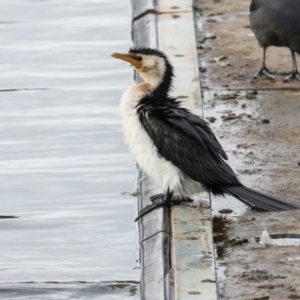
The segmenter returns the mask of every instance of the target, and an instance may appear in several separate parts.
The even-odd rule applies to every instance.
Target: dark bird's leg
[[[293,69],[291,73],[284,79],[284,82],[291,81],[289,80],[295,79],[300,80],[300,75],[297,69],[297,63],[295,55],[295,53],[292,49],[291,51],[293,64]]]
[[[267,48],[265,46],[263,49],[263,60],[261,69],[252,77],[255,79],[256,79],[262,76],[263,75],[264,75],[271,79],[275,79],[275,77],[271,74],[274,74],[275,73],[266,68],[265,62],[266,58],[266,52]]]
[[[161,194],[155,195],[150,198],[150,199],[153,203],[153,204],[148,206],[141,210],[138,216],[135,220],[136,221],[143,216],[156,209],[160,207],[166,206],[170,206],[174,204],[179,204],[183,202],[193,202],[193,200],[189,198],[185,200],[179,199],[172,199],[173,195],[173,191],[169,191],[169,189],[166,194],[167,195]],[[162,198],[164,199],[162,201],[158,201]]]
[[[154,195],[150,197],[151,202],[156,203],[158,203],[162,201],[162,198],[166,197],[165,196],[165,195],[161,193],[161,194]],[[185,200],[179,199],[174,199],[174,197],[171,201],[171,204],[179,204],[183,202],[193,202],[194,200],[190,198],[184,199]]]

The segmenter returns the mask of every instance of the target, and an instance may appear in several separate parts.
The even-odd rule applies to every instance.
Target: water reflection
[[[217,215],[213,217],[213,241],[215,245],[216,250],[217,258],[222,258],[225,252],[225,243],[228,238],[228,232],[227,234],[228,229],[228,225],[230,221],[226,216],[218,215]]]
[[[96,299],[119,300],[121,295],[122,299],[128,298],[132,299],[137,296],[139,283],[133,281],[129,282],[98,282],[90,283],[92,282],[62,283],[57,282],[55,283],[46,283],[42,284],[28,283],[22,283],[17,286],[0,287],[0,293],[1,299],[19,299],[28,300],[34,297],[37,299],[56,299],[63,300],[67,299],[90,300]]]

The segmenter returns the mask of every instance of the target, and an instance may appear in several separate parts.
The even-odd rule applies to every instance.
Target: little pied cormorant
[[[166,55],[159,50],[147,48],[131,48],[128,54],[113,53],[112,57],[120,59],[132,64],[143,79],[143,83],[133,85],[126,90],[121,99],[120,106],[120,112],[122,117],[124,138],[135,158],[139,167],[159,185],[163,188],[165,195],[164,201],[151,205],[140,212],[139,217],[158,207],[180,202],[172,197],[185,201],[189,200],[191,196],[206,189],[214,195],[220,195],[229,194],[251,206],[263,211],[280,211],[297,209],[298,207],[246,187],[240,182],[231,168],[226,164],[227,156],[206,121],[182,107],[180,101],[169,96],[172,85],[173,73],[173,68]]]

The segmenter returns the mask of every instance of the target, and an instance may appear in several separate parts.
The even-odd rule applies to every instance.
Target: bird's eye
[[[143,59],[143,57],[139,56],[137,56],[136,59],[138,61],[142,61]]]

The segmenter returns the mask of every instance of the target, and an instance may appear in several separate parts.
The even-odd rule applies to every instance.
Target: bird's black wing
[[[218,141],[215,136],[207,122],[196,115],[186,110],[183,111],[181,118],[177,118],[178,110],[173,109],[172,115],[167,115],[167,121],[173,124],[177,128],[184,130],[187,133],[192,136],[195,131],[197,135],[197,138],[201,140],[207,149],[213,151],[219,155],[224,159],[228,159],[227,155]]]
[[[184,109],[167,107],[168,108],[162,107],[151,109],[144,108],[139,110],[139,117],[142,125],[152,140],[156,147],[159,154],[167,160],[171,162],[193,179],[200,182],[213,191],[216,189],[221,191],[223,186],[232,186],[241,185],[231,168],[226,164],[222,158],[227,158],[226,154],[217,140],[206,122],[197,116]]]

